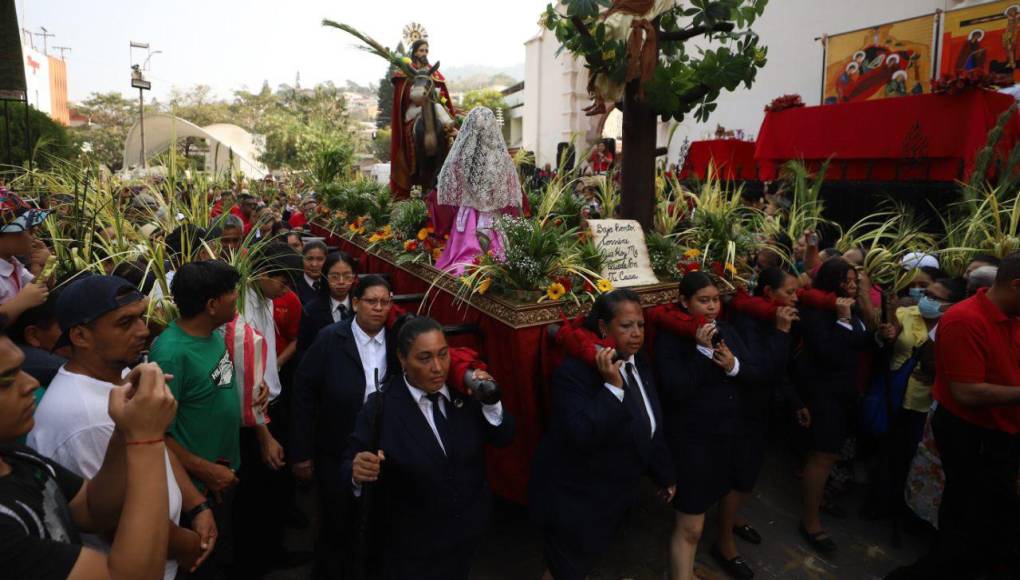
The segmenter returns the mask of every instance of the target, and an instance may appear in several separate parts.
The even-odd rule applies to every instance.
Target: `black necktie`
[[[633,363],[627,363],[625,367],[626,391],[625,398],[630,402],[632,413],[639,422],[644,433],[651,437],[652,433],[651,424],[644,398],[641,392],[636,374],[636,370]]]
[[[439,434],[443,449],[447,449],[447,444],[449,437],[447,417],[443,413],[440,406],[440,402],[443,398],[441,393],[438,392],[425,395],[431,403],[433,420]]]
[[[342,320],[346,317],[347,309],[344,304],[340,304],[336,307],[336,311],[338,314],[338,320]]]

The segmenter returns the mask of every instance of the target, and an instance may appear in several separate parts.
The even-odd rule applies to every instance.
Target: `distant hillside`
[[[520,64],[509,67],[494,67],[479,65],[469,65],[446,68],[442,66],[441,70],[447,79],[449,88],[453,92],[461,92],[490,87],[495,85],[510,86],[517,83],[524,78],[524,65]]]

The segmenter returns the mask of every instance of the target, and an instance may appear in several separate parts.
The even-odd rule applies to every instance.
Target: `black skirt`
[[[686,434],[672,445],[675,469],[677,473],[677,486],[673,504],[674,509],[684,514],[703,514],[730,491],[734,489],[739,461],[741,436],[734,434]]]
[[[805,402],[811,414],[811,423],[809,428],[805,430],[805,446],[808,451],[839,455],[842,451],[846,440],[852,435],[854,422],[856,415],[856,403],[853,397],[840,394],[820,393]]]

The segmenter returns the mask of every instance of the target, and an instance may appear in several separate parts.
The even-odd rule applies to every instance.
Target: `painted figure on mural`
[[[391,189],[398,198],[406,197],[413,186],[419,186],[425,194],[435,187],[435,181],[457,130],[455,110],[444,78],[438,69],[439,63],[432,65],[429,60],[430,46],[426,32],[420,25],[412,24],[405,29],[405,43],[410,44],[411,67],[418,73],[413,79],[399,69],[391,80],[394,85],[394,100],[391,127]]]
[[[1006,54],[1009,69],[1015,69],[1017,64],[1017,52],[1018,30],[1020,27],[1020,5],[1012,5],[1006,11],[1007,22],[1003,36],[1003,43]]]
[[[976,29],[969,34],[967,42],[963,47],[957,60],[956,67],[956,71],[967,71],[979,69],[984,69],[985,65],[987,49],[981,45],[985,35],[984,31],[980,29]]]
[[[885,88],[885,97],[902,96],[907,96],[907,82],[908,76],[905,70],[897,70],[891,77]]]

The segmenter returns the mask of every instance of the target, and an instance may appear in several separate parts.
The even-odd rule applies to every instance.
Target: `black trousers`
[[[235,554],[235,538],[232,521],[234,508],[235,490],[231,489],[221,493],[221,502],[217,503],[210,497],[211,508],[217,527],[217,541],[213,552],[209,557],[194,573],[190,573],[182,568],[178,570],[176,580],[224,580],[230,577]],[[190,521],[182,521],[182,526],[190,529]],[[186,520],[186,516],[181,519]]]
[[[945,474],[946,483],[939,512],[939,532],[936,548],[913,567],[913,577],[937,580],[968,578],[1009,579],[1020,578],[1020,500],[1017,488],[1017,478],[1020,467],[1020,437],[976,426],[955,416],[943,407],[938,407],[933,419],[933,429]]]
[[[237,487],[233,523],[235,530],[235,578],[244,579],[258,578],[269,570],[270,566],[285,557],[284,536],[288,513],[294,501],[295,484],[288,465],[278,471],[271,470],[262,462],[261,447],[254,428],[246,428],[241,431],[241,448],[242,464],[238,476],[240,481]],[[286,449],[286,436],[289,431],[289,410],[288,403],[282,395],[269,405],[269,432]]]
[[[354,577],[354,551],[358,522],[358,513],[356,503],[350,492],[350,482],[342,482],[339,476],[341,463],[339,459],[330,458],[320,455],[315,459],[315,475],[319,507],[319,528],[315,546],[315,563],[313,577],[317,580],[343,580]]]

